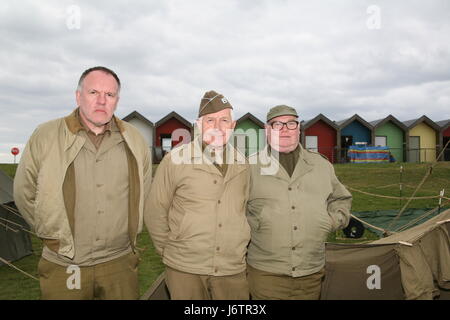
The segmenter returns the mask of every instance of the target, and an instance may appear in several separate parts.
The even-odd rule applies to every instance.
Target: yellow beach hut
[[[407,162],[431,162],[436,160],[436,155],[437,147],[439,144],[439,137],[440,127],[433,121],[424,115],[417,119],[408,120],[403,122],[407,129],[406,145],[407,153]]]

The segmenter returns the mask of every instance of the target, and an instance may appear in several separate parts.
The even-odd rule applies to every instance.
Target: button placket
[[[106,203],[104,187],[104,183],[103,178],[102,171],[100,168],[95,171],[94,181],[95,185],[94,190],[96,199],[97,219],[95,219],[96,225],[94,230],[95,234],[95,238],[96,246],[103,246],[106,239],[103,239],[102,234],[102,227],[103,223],[102,222],[105,217],[105,213],[106,209],[105,205]],[[96,166],[100,166],[102,161],[102,157],[97,154],[96,156],[95,163]]]

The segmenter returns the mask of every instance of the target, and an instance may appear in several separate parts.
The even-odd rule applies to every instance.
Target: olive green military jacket
[[[249,189],[249,168],[245,158],[234,150],[227,149],[228,163],[228,168],[224,177],[209,159],[203,156],[201,148],[196,138],[194,141],[173,150],[164,157],[156,172],[150,193],[150,209],[145,221],[156,249],[162,255],[163,263],[170,267],[182,271],[195,274],[219,276],[236,274],[244,271],[246,267],[245,257],[250,236],[250,229],[246,217],[246,206]]]
[[[268,272],[296,277],[308,275],[320,271],[325,265],[325,248],[324,243],[330,232],[346,226],[349,221],[352,196],[338,180],[335,174],[333,166],[319,154],[305,150],[301,147],[299,159],[291,178],[277,160],[275,154],[268,155],[267,148],[249,158],[251,170],[251,182],[249,199],[247,209],[247,216],[251,229],[251,242],[248,249],[247,261],[252,267]]]

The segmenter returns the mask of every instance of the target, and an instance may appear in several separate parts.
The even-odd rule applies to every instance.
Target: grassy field
[[[17,168],[17,164],[0,164],[0,170],[4,171],[7,174],[11,177],[13,178],[16,170]]]
[[[343,184],[352,188],[376,194],[391,196],[399,196],[400,171],[400,166],[403,167],[402,181],[403,185],[403,196],[407,197],[412,195],[415,188],[422,180],[430,164],[401,163],[401,164],[391,163],[393,164],[341,164],[335,165],[335,172],[339,179]],[[446,188],[447,198],[450,191],[450,162],[438,162],[434,168],[431,175],[426,181],[416,196],[434,196],[439,195],[440,190]],[[352,211],[368,211],[381,210],[400,209],[405,203],[405,201],[394,200],[374,197],[366,195],[356,192],[352,192],[353,198]],[[408,208],[426,208],[438,206],[438,199],[432,199],[430,200],[413,200]]]
[[[335,165],[335,171],[341,182],[352,188],[372,193],[393,196],[399,196],[400,164],[341,164]],[[1,266],[0,271],[0,300],[11,299],[39,299],[39,282],[32,279],[6,266]],[[139,270],[140,290],[141,295],[145,292],[164,268],[159,257],[156,253],[147,232],[143,232],[139,238],[138,247],[145,249],[141,254],[142,259]],[[431,176],[416,196],[422,196],[437,195],[442,188],[450,189],[450,162],[441,162],[436,165]],[[400,201],[373,197],[356,192],[352,192],[353,196],[353,211],[365,211],[399,209],[404,202],[400,203]],[[421,181],[429,164],[418,164],[402,163],[403,169],[402,181],[404,185],[403,196],[411,195],[416,185]],[[34,254],[14,263],[19,268],[37,277],[37,265],[42,249],[41,241],[32,236]],[[328,242],[357,242],[378,239],[375,234],[367,230],[361,239],[345,239],[342,230],[329,235]],[[437,206],[437,200],[421,200],[412,202],[409,208],[428,208]],[[8,164],[0,164],[0,170],[4,170],[13,178],[16,166]]]

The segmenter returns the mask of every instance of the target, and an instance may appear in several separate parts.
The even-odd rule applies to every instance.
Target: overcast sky
[[[392,114],[401,120],[417,118],[424,114],[436,121],[450,118],[450,1],[298,1],[270,0],[184,1],[19,1],[1,0],[0,5],[0,163],[14,161],[9,151],[14,145],[22,149],[36,126],[43,122],[66,115],[76,107],[74,93],[79,76],[87,68],[98,65],[108,66],[117,72],[123,84],[117,115],[122,118],[135,109],[154,123],[171,111],[175,111],[191,121],[195,118],[203,92],[213,89],[224,94],[233,105],[237,118],[249,111],[263,121],[269,107],[279,104],[287,104],[296,108],[303,119],[310,119],[321,112],[333,120],[342,120],[357,113],[369,122]]]

